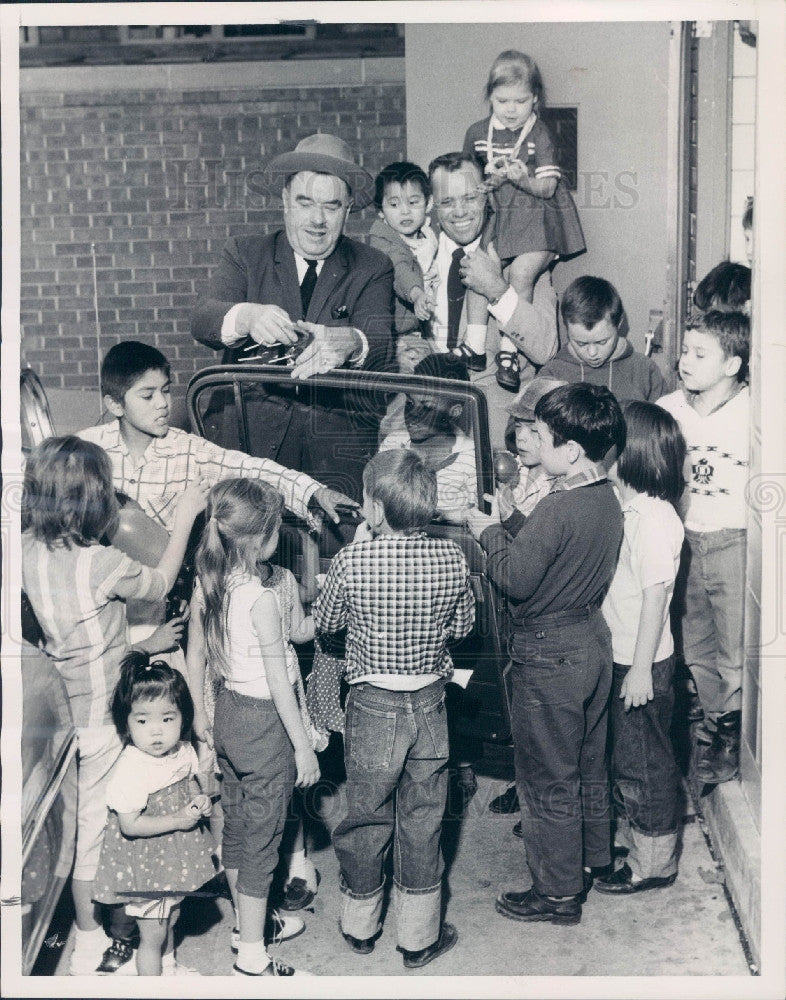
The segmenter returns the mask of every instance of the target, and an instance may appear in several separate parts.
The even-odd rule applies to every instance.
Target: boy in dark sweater
[[[621,331],[625,311],[619,295],[612,284],[600,277],[582,276],[570,284],[562,296],[560,310],[567,333],[567,342],[552,360],[546,363],[538,374],[571,383],[582,382],[608,387],[620,403],[628,400],[655,401],[663,394],[666,386],[661,372],[651,359],[636,351]]]
[[[534,410],[542,466],[549,475],[563,477],[518,528],[512,539],[496,518],[471,510],[467,523],[487,554],[487,574],[508,595],[512,621],[510,674],[512,683],[511,721],[518,792],[522,808],[522,825],[533,886],[528,892],[504,892],[496,901],[497,911],[512,919],[570,924],[580,921],[583,896],[591,885],[594,869],[605,869],[610,863],[610,822],[605,751],[608,701],[612,676],[612,639],[599,608],[614,572],[623,529],[622,512],[601,462],[611,447],[624,445],[624,420],[616,399],[606,387],[575,383],[552,390],[539,400]]]

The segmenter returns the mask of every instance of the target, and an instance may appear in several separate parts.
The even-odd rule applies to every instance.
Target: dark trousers
[[[615,800],[621,804],[625,815],[632,827],[651,836],[676,833],[679,825],[678,773],[671,742],[670,733],[674,700],[673,682],[674,656],[652,665],[653,699],[645,705],[624,710],[624,701],[619,697],[623,680],[631,667],[614,663],[610,718],[612,737],[612,775]]]
[[[603,866],[610,862],[610,816],[608,779],[605,755],[612,659],[610,631],[598,609],[561,616],[547,616],[525,627],[515,626],[510,642],[511,660],[512,725],[516,778],[521,805],[524,839],[534,887],[540,893],[557,896],[577,895],[583,888],[582,866]]]

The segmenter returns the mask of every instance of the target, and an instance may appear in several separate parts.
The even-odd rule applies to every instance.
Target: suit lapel
[[[302,317],[302,306],[300,296],[300,289],[294,255],[283,230],[277,234],[275,252],[275,267],[277,276],[283,292],[283,307],[294,322]]]
[[[342,279],[346,272],[348,265],[343,244],[343,237],[340,237],[339,242],[333,252],[326,260],[320,272],[309,306],[306,318],[312,322],[326,322],[325,318],[320,319],[329,297]]]

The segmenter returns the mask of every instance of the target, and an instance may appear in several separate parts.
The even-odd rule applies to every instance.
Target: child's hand
[[[188,831],[193,829],[198,823],[201,818],[201,814],[198,808],[193,808],[196,801],[196,798],[179,810],[172,814],[172,821],[176,824],[175,829],[183,831]]]
[[[174,618],[159,627],[146,639],[141,643],[137,643],[137,646],[143,647],[145,651],[151,655],[171,651],[177,648],[182,640],[184,627],[187,616]]]
[[[203,477],[198,480],[189,484],[179,498],[176,510],[176,517],[183,518],[193,521],[197,515],[205,509],[207,498],[212,484]]]
[[[195,709],[194,718],[192,726],[194,735],[199,743],[205,744],[210,751],[214,748],[212,728],[206,713],[201,709]]]
[[[514,183],[519,183],[524,176],[529,177],[526,165],[519,159],[514,158],[507,161],[503,169],[506,177]]]
[[[303,788],[312,786],[319,780],[320,774],[320,767],[315,752],[309,747],[303,747],[295,751],[295,758],[297,773],[297,777],[294,786]]]
[[[503,522],[509,518],[516,508],[514,500],[513,491],[509,484],[501,484],[496,491],[496,501],[500,521]]]
[[[209,817],[212,811],[212,804],[208,795],[204,793],[200,793],[189,803],[188,808],[192,815],[199,817]]]
[[[492,192],[502,185],[506,180],[506,175],[494,173],[489,175],[484,182],[479,185],[478,186],[477,190],[482,193],[488,193]]]
[[[416,288],[412,294],[412,303],[415,314],[418,319],[424,321],[429,319],[433,314],[433,305],[431,297],[426,293],[424,289]]]
[[[633,708],[646,705],[648,701],[653,700],[654,695],[651,669],[640,669],[632,666],[623,680],[619,697],[624,700],[624,708],[626,712]]]

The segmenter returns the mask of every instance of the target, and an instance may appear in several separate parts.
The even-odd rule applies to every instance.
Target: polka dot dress
[[[120,830],[117,813],[110,810],[99,865],[94,882],[93,899],[110,904],[153,899],[170,895],[181,895],[196,891],[216,874],[217,869],[213,859],[214,842],[203,820],[190,830],[172,832],[150,837],[127,838]],[[150,795],[145,811],[145,815],[160,816],[172,814],[190,802],[199,791],[192,778],[186,777]]]

